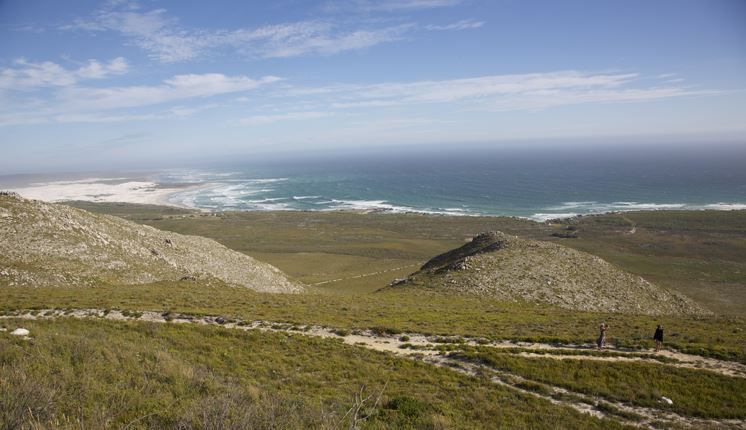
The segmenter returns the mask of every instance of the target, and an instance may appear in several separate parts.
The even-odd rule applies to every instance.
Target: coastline
[[[243,201],[229,196],[230,204],[201,207],[194,202],[201,191],[221,190],[225,185],[220,180],[197,183],[190,181],[163,183],[144,175],[137,177],[91,177],[79,179],[36,182],[28,182],[1,189],[15,192],[26,198],[50,202],[84,201],[94,203],[125,203],[154,205],[206,212],[242,211],[255,212],[295,211],[300,212],[339,212],[363,214],[414,214],[443,217],[504,217],[522,219],[543,223],[549,223],[596,215],[645,211],[655,212],[668,210],[683,211],[711,210],[718,211],[746,210],[746,203],[649,203],[617,201],[608,203],[589,201],[565,202],[559,205],[527,209],[526,214],[480,212],[458,208],[433,208],[421,209],[393,204],[386,200],[331,200],[321,203],[334,203],[334,207],[322,206],[315,208],[292,207],[293,202],[319,196],[296,196],[281,198],[266,198],[249,202],[271,201],[275,204],[256,204],[242,207]],[[254,182],[278,181],[278,179],[261,179]],[[189,197],[173,198],[185,192]],[[276,203],[284,200],[288,202]]]
[[[158,206],[166,208],[176,208],[206,213],[252,212],[269,214],[276,213],[295,213],[334,214],[334,213],[364,215],[410,215],[439,218],[506,218],[536,222],[540,224],[552,224],[566,222],[572,220],[613,214],[634,213],[681,212],[746,212],[746,208],[719,209],[709,208],[655,209],[639,209],[624,211],[612,211],[582,214],[551,214],[555,215],[568,215],[566,216],[556,216],[540,219],[528,216],[520,216],[504,214],[485,214],[479,213],[459,214],[436,213],[424,211],[395,211],[383,209],[324,209],[312,210],[304,209],[268,210],[234,209],[216,210],[189,206],[167,201],[167,195],[159,200],[148,202],[102,201],[77,200],[95,204],[100,204],[104,205],[108,203],[125,204],[144,204]],[[58,203],[72,202],[76,200],[63,200]]]

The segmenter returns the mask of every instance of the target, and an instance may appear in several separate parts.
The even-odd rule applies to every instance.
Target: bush
[[[230,430],[254,429],[299,428],[330,429],[335,425],[331,415],[323,413],[320,409],[311,407],[301,400],[277,395],[269,395],[248,391],[239,387],[230,387],[228,391],[195,401],[176,425],[176,429],[183,430],[201,429]]]
[[[415,420],[424,415],[427,410],[427,405],[419,400],[407,396],[401,395],[393,398],[386,403],[384,407],[385,409],[394,410],[404,417],[411,421]]]
[[[0,430],[7,430],[19,428],[24,424],[32,422],[44,424],[52,418],[54,402],[54,391],[37,380],[29,379],[23,370],[15,369],[8,372],[0,372]]]
[[[370,329],[372,333],[378,336],[391,335],[395,335],[400,334],[403,332],[402,331],[398,329],[381,326],[377,326]]]

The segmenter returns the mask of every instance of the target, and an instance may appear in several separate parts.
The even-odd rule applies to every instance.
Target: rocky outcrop
[[[228,284],[263,292],[301,292],[302,287],[288,280],[279,269],[241,253],[229,249],[210,239],[161,231],[151,227],[136,224],[117,217],[95,214],[63,205],[25,199],[13,193],[1,193],[0,198],[0,286],[93,286],[103,284],[140,284],[169,280],[218,280]]]
[[[391,288],[405,288],[416,285],[453,293],[485,296],[508,301],[524,301],[554,305],[563,308],[588,311],[634,313],[655,315],[670,314],[705,314],[710,313],[690,299],[678,293],[655,285],[640,277],[624,271],[598,257],[554,243],[521,239],[498,232],[478,234],[471,242],[433,258],[407,280]]]

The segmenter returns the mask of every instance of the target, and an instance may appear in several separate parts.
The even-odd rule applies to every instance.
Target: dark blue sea
[[[310,211],[353,210],[392,212],[414,212],[462,216],[487,215],[517,216],[540,220],[577,215],[618,211],[676,209],[746,209],[746,145],[716,146],[669,146],[619,145],[602,151],[591,146],[555,147],[549,146],[507,150],[451,147],[396,149],[338,154],[332,153],[249,159],[180,168],[158,169],[128,173],[113,170],[105,172],[21,177],[0,179],[0,187],[16,190],[25,196],[45,200],[71,200],[157,202],[210,210],[240,210],[253,211],[298,210]]]
[[[394,212],[416,212],[453,215],[500,215],[526,217],[539,220],[576,215],[617,211],[675,209],[746,209],[746,151],[736,150],[712,153],[703,148],[685,150],[660,148],[654,150],[632,147],[589,153],[582,148],[573,150],[536,149],[532,151],[480,151],[465,153],[450,151],[388,155],[383,153],[252,164],[248,163],[209,169],[179,169],[160,172],[153,177],[159,183],[200,183],[202,187],[172,194],[169,198],[170,203],[212,210],[376,210]]]

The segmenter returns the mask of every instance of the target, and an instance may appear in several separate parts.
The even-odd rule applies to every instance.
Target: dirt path
[[[406,268],[413,267],[419,267],[422,263],[415,263],[413,264],[407,265],[369,273],[357,275],[349,277],[343,278],[338,278],[319,282],[307,285],[314,286],[318,286],[330,283],[339,282],[347,280],[363,278],[382,274],[401,270]]]
[[[525,357],[538,357],[562,360],[577,360],[627,362],[644,362],[689,369],[703,369],[732,377],[746,377],[746,365],[672,351],[662,351],[657,355],[671,359],[663,364],[647,351],[608,348],[609,355],[588,355],[598,353],[589,345],[557,345],[538,343],[501,341],[488,343],[455,337],[446,338],[412,333],[400,334],[395,336],[383,335],[367,330],[348,332],[320,326],[304,326],[263,321],[239,321],[211,316],[194,316],[182,314],[165,314],[154,312],[122,312],[117,310],[83,309],[68,311],[50,310],[20,311],[12,315],[1,315],[0,319],[53,319],[66,317],[81,318],[96,318],[117,321],[136,321],[160,323],[215,325],[230,329],[293,333],[299,335],[338,339],[349,345],[366,348],[426,362],[472,376],[485,375],[493,382],[577,411],[600,417],[605,417],[633,426],[647,428],[661,427],[656,422],[688,428],[731,428],[746,429],[746,420],[708,420],[681,416],[667,410],[644,407],[622,403],[571,391],[563,388],[529,380],[517,375],[468,362],[447,355],[438,348],[444,345],[463,345],[509,349],[515,349],[503,353]],[[529,388],[537,385],[545,387],[538,392]]]
[[[627,217],[622,215],[621,218],[627,222],[631,225],[631,229],[624,234],[631,235],[635,234],[637,230],[635,222]]]

